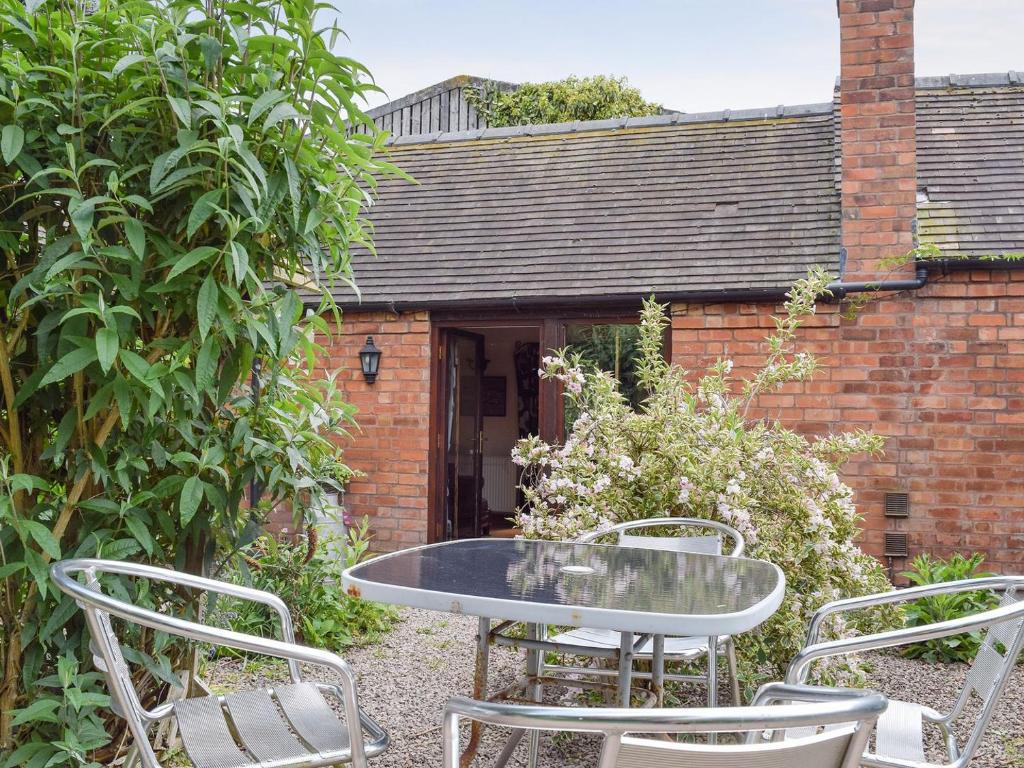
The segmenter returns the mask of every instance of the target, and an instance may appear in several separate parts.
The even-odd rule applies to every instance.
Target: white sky
[[[838,25],[835,0],[517,0],[513,3],[477,0],[332,0],[351,39],[338,48],[366,65],[393,99],[461,73],[517,82],[559,79],[568,75],[625,74],[647,99],[689,112],[829,101],[838,68]],[[917,0],[915,17],[917,74],[933,75],[1024,70],[1024,0]],[[379,95],[370,101],[371,107],[389,99]]]

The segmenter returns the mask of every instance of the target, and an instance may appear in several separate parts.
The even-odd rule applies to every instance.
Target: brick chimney
[[[844,281],[884,279],[887,272],[877,264],[884,257],[904,254],[913,248],[913,231],[916,214],[916,159],[913,16],[914,0],[838,0],[841,46],[841,70],[840,75],[842,244],[846,254]]]

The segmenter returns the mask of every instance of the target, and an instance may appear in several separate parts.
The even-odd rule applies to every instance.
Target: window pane
[[[639,352],[640,327],[635,324],[569,324],[566,328],[566,343],[570,352],[581,354],[585,366],[593,367],[611,373],[618,378],[623,394],[635,407],[643,399],[637,383],[635,362]],[[565,421],[567,429],[571,427],[576,415],[566,408]]]

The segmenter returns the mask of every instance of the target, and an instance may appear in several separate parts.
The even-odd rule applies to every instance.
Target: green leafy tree
[[[498,127],[605,119],[609,118],[649,116],[662,113],[662,105],[644,100],[639,90],[629,85],[625,77],[598,76],[580,78],[571,76],[563,80],[541,83],[525,83],[515,90],[507,91],[487,87],[468,91],[467,99],[486,119],[489,126]]]
[[[328,332],[331,286],[351,282],[350,249],[370,245],[363,213],[378,174],[395,170],[374,158],[382,140],[356,103],[371,86],[363,66],[331,51],[340,32],[329,23],[329,5],[310,0],[102,0],[97,3],[51,0],[0,0],[0,665],[0,765],[79,765],[112,757],[116,724],[107,718],[103,688],[87,669],[87,637],[72,601],[55,594],[46,575],[49,561],[70,555],[141,559],[199,572],[255,538],[268,508],[286,501],[299,517],[311,517],[322,502],[322,470],[341,458],[335,441],[352,415],[332,381],[310,377],[318,352],[312,332]],[[143,632],[133,638],[135,673],[151,704],[171,682],[184,650]],[[110,586],[142,604],[191,603],[187,594],[151,594],[144,586],[117,583]],[[305,320],[300,292],[321,302],[321,312]],[[244,492],[252,483],[263,491],[261,505],[250,509]],[[254,361],[262,362],[258,390],[249,384]]]

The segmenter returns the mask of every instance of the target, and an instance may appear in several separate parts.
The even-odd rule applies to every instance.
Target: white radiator
[[[483,458],[483,485],[482,494],[488,505],[488,509],[493,512],[513,513],[516,505],[516,489],[519,477],[519,470],[512,462],[509,456],[485,456]]]

